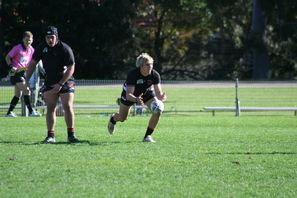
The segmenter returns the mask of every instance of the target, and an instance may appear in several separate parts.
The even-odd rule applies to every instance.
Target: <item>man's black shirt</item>
[[[134,94],[137,98],[141,93],[145,94],[147,90],[151,90],[152,89],[152,85],[159,84],[161,81],[159,73],[155,70],[153,69],[151,73],[147,76],[143,76],[141,73],[139,68],[135,68],[137,69],[134,69],[128,73],[126,81],[124,85],[124,91],[126,91],[126,87],[129,86],[135,86],[135,89]]]
[[[42,60],[44,69],[46,74],[45,79],[45,85],[49,86],[55,84],[59,82],[63,76],[66,69],[65,66],[67,67],[73,65],[75,62],[74,56],[71,48],[65,43],[61,41],[57,41],[59,42],[53,47],[49,47],[46,43],[41,44],[35,51],[33,55],[33,59],[37,61]],[[73,77],[70,78],[73,79]]]

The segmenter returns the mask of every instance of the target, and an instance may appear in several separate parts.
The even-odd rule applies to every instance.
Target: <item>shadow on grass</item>
[[[82,145],[99,146],[105,146],[115,144],[123,144],[136,143],[138,142],[128,141],[104,141],[98,142],[86,140],[80,140],[80,142],[79,143],[75,143],[71,144],[66,141],[61,141],[48,145]],[[42,141],[34,142],[14,141],[0,141],[0,144],[5,144],[22,145],[44,145],[44,143]]]
[[[273,151],[271,152],[208,152],[202,153],[200,154],[213,155],[293,155],[297,154],[297,152],[283,152]]]

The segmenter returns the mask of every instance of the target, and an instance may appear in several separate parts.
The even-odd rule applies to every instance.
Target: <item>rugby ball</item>
[[[155,100],[151,103],[150,108],[153,114],[154,113],[162,113],[164,110],[164,106],[163,102],[157,99]]]

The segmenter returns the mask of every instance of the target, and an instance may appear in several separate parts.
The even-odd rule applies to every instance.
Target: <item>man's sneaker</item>
[[[55,137],[53,137],[47,136],[43,142],[45,144],[52,144],[56,142],[55,139]]]
[[[146,136],[143,140],[143,142],[155,143],[155,142],[152,137],[153,136],[150,135]]]
[[[72,143],[79,143],[80,142],[78,138],[77,138],[73,135],[70,136],[69,135],[67,140],[69,141],[67,142],[71,144]]]
[[[31,111],[33,112],[28,115],[31,117],[41,117],[41,114],[40,113],[36,111]]]
[[[17,117],[17,115],[13,112],[12,111],[10,112],[5,116],[8,117]]]
[[[114,115],[114,113],[110,118],[108,122],[108,128],[107,126],[108,130],[108,131],[110,135],[114,134],[115,130],[115,124],[114,124],[110,121],[111,117],[115,116]]]

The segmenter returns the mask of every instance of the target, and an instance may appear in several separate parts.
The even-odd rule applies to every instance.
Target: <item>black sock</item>
[[[110,122],[115,125],[116,123],[116,122],[112,116],[110,119]]]
[[[67,128],[67,130],[68,138],[70,136],[74,136],[74,128]]]
[[[55,137],[55,131],[48,131],[48,137]]]
[[[10,106],[7,113],[8,114],[12,111],[13,111],[19,100],[19,97],[14,96],[11,101],[10,104]]]
[[[153,132],[155,130],[148,127],[146,133],[144,137],[145,139],[149,134],[150,136]]]
[[[30,114],[34,111],[33,110],[30,102],[30,96],[29,95],[25,95],[24,98],[25,105],[26,105],[28,109]]]

